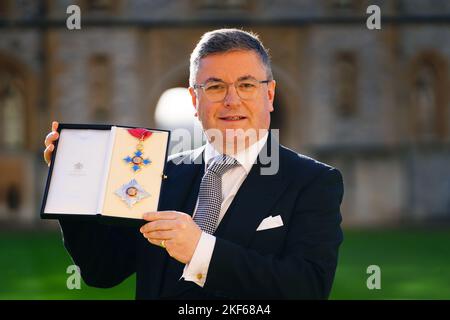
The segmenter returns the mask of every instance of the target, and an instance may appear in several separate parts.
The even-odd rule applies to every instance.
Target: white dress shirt
[[[243,182],[247,176],[256,160],[259,153],[266,142],[268,137],[268,131],[262,138],[248,148],[239,152],[234,155],[229,155],[237,160],[240,165],[225,172],[222,177],[222,202],[218,222],[220,223]],[[187,281],[192,281],[203,288],[205,283],[211,259],[215,244],[216,237],[212,235],[202,232],[201,236],[190,262],[186,264],[183,273],[182,278]],[[208,142],[204,150],[205,174],[208,166],[211,165],[213,158],[221,154]],[[194,212],[196,212],[198,202],[197,198],[197,203]]]

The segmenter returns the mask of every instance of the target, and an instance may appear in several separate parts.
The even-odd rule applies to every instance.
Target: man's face
[[[227,95],[223,101],[215,102],[211,102],[205,95],[202,89],[189,88],[193,104],[196,109],[196,115],[199,119],[205,131],[209,129],[217,129],[221,131],[223,136],[225,136],[227,129],[241,129],[245,130],[252,129],[268,129],[270,124],[270,114],[273,110],[273,103],[275,91],[275,80],[266,84],[261,83],[254,98],[250,100],[244,100],[240,98],[234,86],[229,84]],[[233,83],[237,80],[247,77],[251,77],[257,80],[267,80],[266,70],[257,54],[251,51],[234,51],[230,52],[210,55],[201,59],[196,79],[196,84],[203,84],[212,79],[219,80],[229,83]]]

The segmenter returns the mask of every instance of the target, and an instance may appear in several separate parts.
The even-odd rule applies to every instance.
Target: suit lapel
[[[262,175],[261,170],[262,166],[260,160],[260,156],[258,156],[258,161],[254,164],[247,177],[241,186],[225,216],[228,220],[223,229],[218,228],[218,235],[239,244],[247,245],[256,231],[261,221],[270,214],[273,207],[278,199],[288,186],[289,180],[283,173],[281,164],[280,162],[279,171],[273,175]],[[266,151],[268,147],[266,143],[260,154]],[[268,140],[269,149],[270,146],[269,135]]]
[[[178,165],[174,165],[174,168],[168,173],[168,177],[164,182],[161,201],[160,203],[159,210],[174,210],[183,211],[191,215],[194,208],[200,182],[202,176],[204,171],[204,166],[203,161],[198,161],[198,157],[203,157],[203,149],[198,152],[194,152],[187,157],[190,157],[188,164],[182,163]],[[183,161],[186,159],[178,159]]]
[[[215,233],[234,242],[244,245],[248,244],[261,221],[271,213],[270,211],[278,199],[287,188],[289,179],[283,174],[280,156],[280,165],[278,173],[273,175],[262,175],[261,170],[262,166],[259,155],[257,161],[253,166],[232,202],[225,216],[228,222],[222,229],[221,224]],[[203,157],[203,148],[189,155],[191,163],[177,165],[168,173],[168,177],[164,183],[161,201],[159,210],[178,210],[186,213],[192,215],[198,195],[198,191],[202,177],[204,173],[204,163],[197,157]],[[271,141],[271,136],[269,135],[267,144],[265,145],[260,154],[270,149]],[[279,148],[275,148],[278,153]]]

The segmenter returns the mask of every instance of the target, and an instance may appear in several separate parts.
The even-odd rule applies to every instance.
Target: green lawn
[[[450,232],[446,230],[437,231],[401,230],[399,231],[345,231],[345,239],[340,252],[339,264],[331,297],[333,299],[450,299]],[[0,236],[0,299],[134,299],[134,276],[112,289],[99,289],[91,288],[82,283],[80,290],[68,290],[66,286],[67,277],[66,268],[72,263],[62,244],[60,233],[7,233],[3,232]],[[378,265],[381,269],[381,290],[369,290],[366,286],[366,270],[369,265]]]
[[[0,267],[1,271],[0,278],[0,299],[134,299],[135,277],[131,277],[117,287],[110,289],[101,289],[89,287],[82,282],[80,290],[75,289],[71,290],[67,289],[66,281],[71,274],[66,274],[67,266],[74,264],[63,246],[60,233],[57,233],[9,233],[0,235]]]
[[[344,242],[341,249],[338,267],[332,293],[330,299],[450,299],[450,229],[436,231],[414,230],[370,231],[348,231],[344,233]],[[381,270],[381,290],[371,290],[367,289],[366,281],[369,276],[366,272],[368,265],[378,265]]]

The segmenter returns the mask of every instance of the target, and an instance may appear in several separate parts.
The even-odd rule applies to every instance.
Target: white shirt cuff
[[[202,232],[201,236],[193,255],[191,261],[187,264],[185,266],[182,277],[186,281],[191,281],[195,283],[201,287],[203,287],[206,281],[208,270],[215,244],[216,238],[208,233]]]

